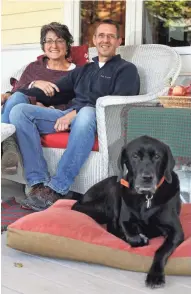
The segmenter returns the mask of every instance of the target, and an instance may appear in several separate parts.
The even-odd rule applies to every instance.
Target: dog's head
[[[128,180],[131,188],[135,190],[138,194],[144,194],[149,192],[154,194],[156,190],[159,183],[163,177],[168,183],[172,183],[172,171],[174,167],[175,162],[170,149],[167,145],[154,138],[146,136],[143,136],[131,141],[130,143],[123,147],[120,155],[118,161],[118,165],[120,172],[118,179],[120,180],[122,178],[126,179],[128,172]]]

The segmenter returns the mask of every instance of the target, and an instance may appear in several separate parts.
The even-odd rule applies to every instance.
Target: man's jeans
[[[96,113],[95,108],[87,106],[82,108],[71,123],[71,131],[69,137],[67,148],[62,156],[57,168],[56,174],[51,179],[47,168],[47,164],[43,156],[40,138],[40,134],[44,134],[55,133],[54,126],[58,118],[63,116],[73,109],[70,109],[63,111],[55,109],[43,108],[38,106],[23,104],[19,104],[12,109],[10,115],[10,123],[14,124],[16,128],[16,133],[23,160],[25,175],[27,181],[30,186],[32,186],[38,183],[43,183],[62,195],[67,194],[71,185],[78,174],[82,166],[88,157],[92,149],[94,143],[96,130]]]
[[[27,96],[22,93],[18,92],[16,92],[10,96],[3,106],[1,114],[1,122],[10,124],[9,117],[10,112],[14,106],[18,104],[23,103],[29,104],[30,102]]]

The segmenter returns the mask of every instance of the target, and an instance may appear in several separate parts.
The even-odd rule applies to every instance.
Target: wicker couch
[[[76,178],[70,190],[76,192],[83,193],[94,184],[109,176],[117,173],[117,168],[116,164],[118,155],[124,143],[123,128],[123,108],[129,103],[156,103],[158,95],[166,94],[170,85],[173,85],[180,72],[181,65],[180,56],[172,48],[161,45],[140,45],[138,46],[121,46],[118,50],[122,57],[123,58],[134,63],[137,67],[140,75],[141,83],[140,95],[124,97],[120,96],[112,96],[100,97],[97,101],[96,107],[98,140],[99,144],[99,151],[92,151],[89,157],[82,168],[79,174]],[[65,149],[49,148],[43,148],[44,155],[47,161],[50,174],[54,174],[58,163]],[[2,177],[21,183],[25,183],[21,168],[19,168],[18,174],[13,176],[2,175]],[[95,48],[89,48],[89,54],[90,60],[98,54]]]

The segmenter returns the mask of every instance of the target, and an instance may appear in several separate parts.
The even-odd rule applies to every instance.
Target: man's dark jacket
[[[78,111],[85,106],[91,106],[95,107],[97,98],[109,95],[130,96],[139,94],[140,84],[140,79],[135,65],[122,59],[120,55],[115,55],[100,68],[99,65],[98,57],[93,58],[93,62],[87,64],[81,67],[79,67],[70,72],[67,76],[61,78],[55,83],[61,91],[56,93],[53,97],[47,97],[42,90],[37,88],[25,89],[20,89],[19,91],[29,96],[35,96],[37,101],[42,103],[45,105],[50,104],[54,105],[66,103],[74,97],[72,108]]]

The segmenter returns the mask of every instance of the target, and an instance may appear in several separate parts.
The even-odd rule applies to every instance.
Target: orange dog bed
[[[151,265],[153,256],[156,250],[163,241],[163,237],[155,238],[151,240],[149,245],[144,247],[133,248],[125,242],[109,233],[101,226],[88,216],[78,212],[70,210],[74,200],[59,200],[52,206],[46,210],[28,215],[18,220],[8,227],[7,245],[13,248],[26,252],[50,257],[63,258],[101,264],[122,269],[144,272],[148,271]],[[191,275],[191,204],[183,204],[181,212],[181,220],[185,236],[185,240],[175,251],[169,259],[165,269],[165,274],[184,275]]]

